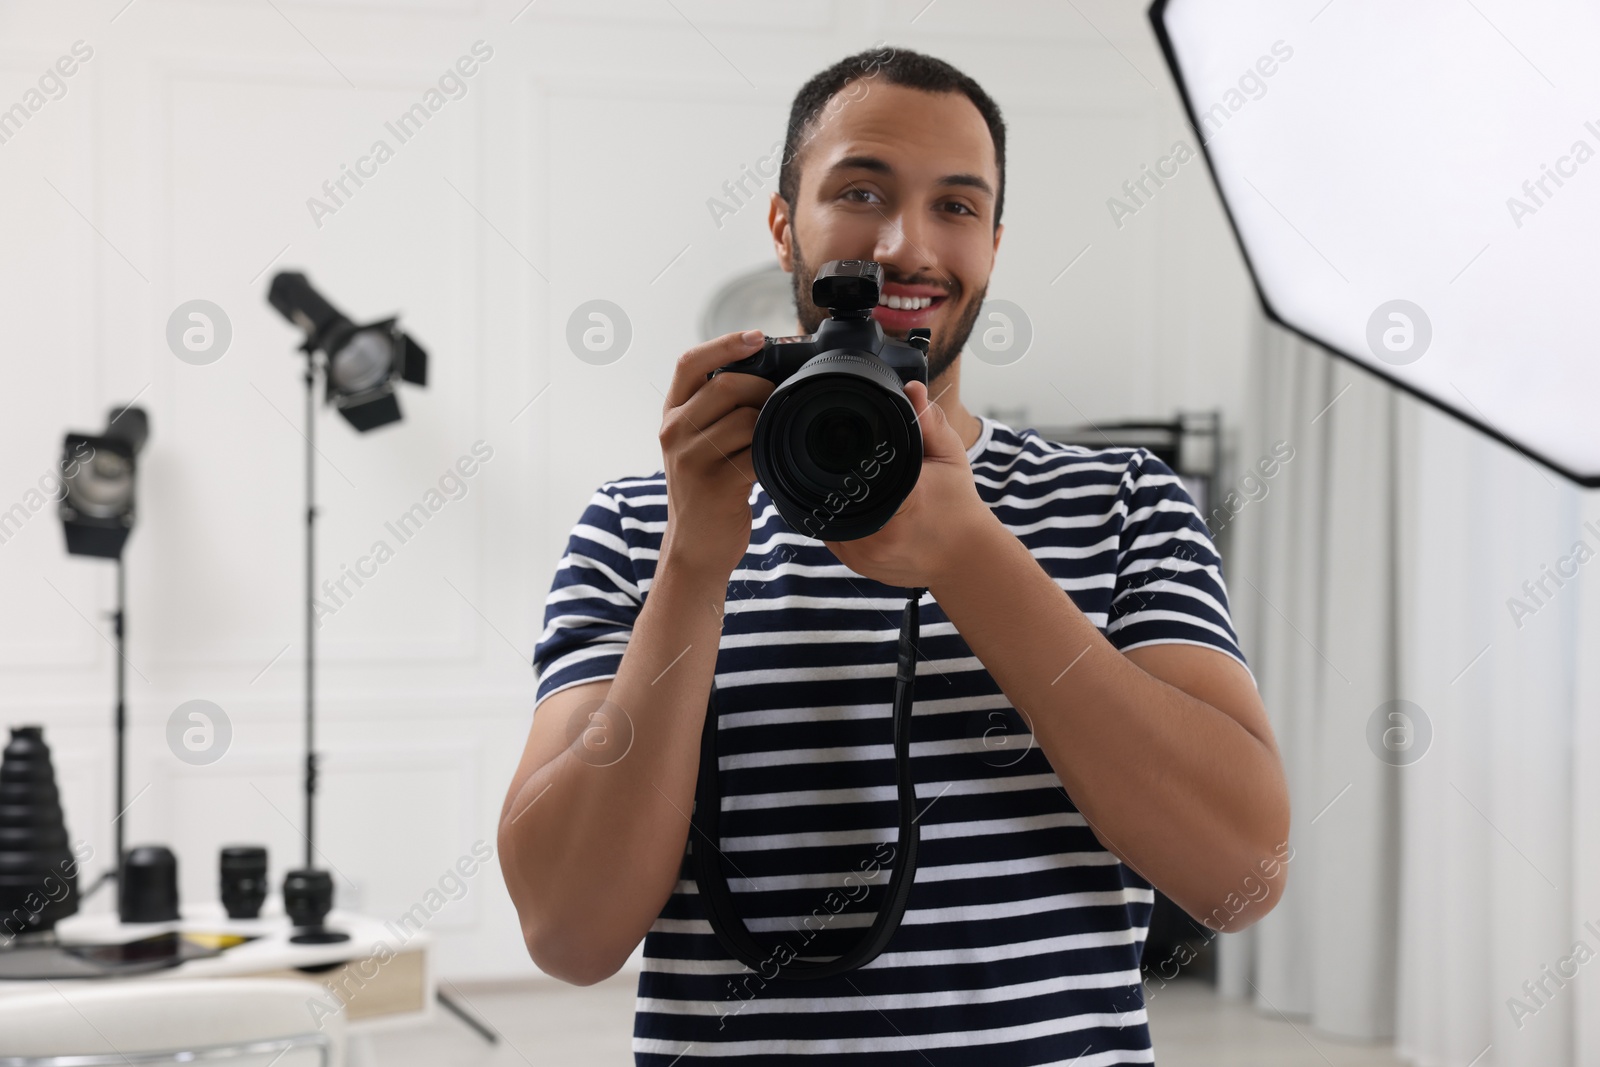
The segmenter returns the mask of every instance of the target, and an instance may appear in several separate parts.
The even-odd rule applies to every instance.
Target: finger
[[[679,408],[697,426],[705,427],[740,407],[760,409],[775,388],[772,382],[754,375],[738,373],[721,374],[707,382]]]
[[[754,408],[741,407],[720,419],[707,431],[706,440],[725,458],[735,460],[750,453],[759,412]]]
[[[924,383],[913,381],[907,385],[905,392],[913,407],[916,418],[925,437],[937,436],[945,421],[943,409],[929,398],[927,387]]]
[[[911,402],[916,418],[921,421],[929,404],[928,394],[926,385],[922,382],[914,381],[907,384],[905,388],[905,394]]]
[[[666,394],[665,411],[683,404],[705,384],[705,375],[720,366],[749,356],[759,349],[764,340],[761,330],[727,334],[690,349],[681,355],[676,362],[671,383]]]
[[[922,431],[925,457],[950,457],[965,453],[960,437],[949,422],[942,407],[929,398],[926,385],[920,382],[911,382],[906,388],[906,394],[913,406]]]
[[[663,416],[662,444],[664,448],[683,447],[693,443],[692,439],[732,413],[742,411],[749,413],[752,426],[767,394],[772,390],[771,383],[754,376],[739,374],[717,375],[684,404],[669,410]]]
[[[713,423],[701,428],[682,446],[685,456],[710,467],[724,460],[733,460],[750,449],[759,412],[751,407],[739,407]]]
[[[715,477],[736,476],[740,482],[747,486],[757,481],[753,463],[753,452],[747,440],[741,445],[736,434],[730,439],[709,435],[699,443],[704,446],[704,457],[695,461],[705,463],[708,471],[714,472]]]

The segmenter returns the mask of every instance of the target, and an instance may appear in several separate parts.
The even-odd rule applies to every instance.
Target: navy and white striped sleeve
[[[538,673],[536,703],[553,693],[579,683],[611,678],[616,674],[643,603],[622,525],[622,503],[600,486],[569,535],[566,550],[558,566],[544,607],[544,627],[535,649],[533,662]]]
[[[1126,506],[1119,540],[1117,572],[1106,629],[1107,638],[1120,650],[1167,643],[1195,644],[1215,648],[1236,659],[1249,670],[1232,622],[1220,558],[1206,526],[1180,477],[1164,462],[1146,449],[1138,449],[1132,456],[1119,489],[1119,503]]]

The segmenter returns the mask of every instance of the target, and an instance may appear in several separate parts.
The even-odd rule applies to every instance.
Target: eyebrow
[[[829,170],[834,171],[849,169],[859,169],[890,176],[894,173],[892,166],[881,158],[865,155],[852,155],[841,158]],[[991,197],[995,195],[993,189],[988,181],[979,175],[967,173],[959,173],[940,177],[935,184],[941,186],[966,187],[978,190]]]

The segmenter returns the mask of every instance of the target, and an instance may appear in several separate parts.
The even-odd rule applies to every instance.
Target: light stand
[[[315,374],[315,352],[308,348],[305,374],[305,473],[306,495],[305,524],[305,694],[304,717],[305,755],[304,780],[305,868],[314,868],[313,845],[315,833],[315,795],[317,787],[317,758],[315,746],[315,619],[314,615],[315,533],[315,403],[314,396]]]
[[[401,418],[396,394],[398,381],[426,384],[426,352],[398,328],[393,318],[359,328],[319,294],[301,272],[283,272],[274,276],[269,289],[268,303],[304,332],[305,382],[305,660],[304,867],[286,873],[283,890],[285,911],[298,930],[290,939],[298,943],[324,943],[347,940],[348,934],[327,929],[323,922],[333,906],[332,877],[315,866],[316,795],[319,783],[319,763],[315,740],[315,525],[316,521],[315,468],[316,382],[319,362],[325,378],[325,399],[362,433]]]
[[[285,911],[300,930],[290,940],[304,944],[346,940],[349,935],[325,929],[322,922],[332,907],[333,887],[330,875],[314,868],[315,795],[318,783],[318,760],[315,748],[315,639],[314,534],[316,514],[314,490],[316,352],[324,352],[325,397],[356,430],[364,432],[401,419],[396,386],[401,381],[426,386],[427,352],[398,327],[394,318],[358,328],[316,291],[301,272],[283,272],[274,277],[269,290],[269,303],[305,333],[306,437],[306,522],[305,811],[305,868],[286,874],[283,892]],[[498,1033],[439,988],[434,989],[437,1001],[490,1044],[498,1043]]]
[[[116,811],[113,821],[115,861],[84,894],[85,899],[107,882],[116,879],[120,870],[121,858],[125,852],[125,834],[121,816],[125,810],[126,770],[125,646],[126,640],[125,587],[125,567],[120,555],[116,563],[116,606],[112,616],[116,656],[115,708],[114,712],[115,730],[114,804]]]
[[[316,350],[310,338],[302,348],[307,358],[304,374],[305,394],[305,669],[303,798],[305,851],[303,868],[286,873],[283,892],[285,910],[298,930],[289,940],[296,943],[322,944],[348,941],[350,934],[326,928],[325,919],[332,907],[333,890],[331,876],[315,867],[315,804],[318,785],[318,757],[315,745],[315,596],[314,591],[316,506],[315,502]]]
[[[114,861],[81,896],[86,900],[108,882],[116,880],[120,870],[121,859],[125,851],[125,834],[121,816],[125,808],[126,758],[125,652],[126,634],[125,593],[125,566],[119,555],[116,561],[116,606],[111,615],[114,633],[116,658],[114,723],[115,743],[114,768],[114,805],[116,813],[113,819],[114,847]]]
[[[116,605],[113,621],[117,657],[116,664],[115,737],[116,741],[115,802],[117,813],[114,824],[114,846],[119,867],[124,851],[125,832],[121,817],[125,809],[126,781],[126,701],[125,657],[126,635],[125,588],[125,567],[123,559],[119,556],[116,565]]]
[[[59,509],[69,554],[111,558],[116,561],[116,600],[112,620],[115,640],[114,769],[114,855],[112,864],[83,895],[87,897],[118,876],[124,852],[125,831],[121,820],[126,808],[126,577],[123,552],[135,520],[136,459],[149,435],[149,420],[142,408],[122,407],[111,411],[106,432],[97,436],[71,432],[65,435],[61,465],[62,493]]]

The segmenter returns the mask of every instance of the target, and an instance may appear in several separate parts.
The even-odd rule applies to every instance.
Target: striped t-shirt
[[[1153,1063],[1139,973],[1153,898],[1151,886],[1097,842],[1019,714],[931,596],[922,603],[911,747],[919,806],[920,856],[903,922],[881,955],[858,971],[804,982],[752,971],[727,956],[710,928],[686,853],[676,888],[644,940],[633,1041],[637,1064],[869,1064],[879,1067],[981,1063],[988,1067]],[[763,947],[787,944],[803,959],[830,959],[848,950],[870,925],[887,882],[898,827],[890,715],[899,623],[907,592],[851,572],[821,542],[794,532],[759,483],[751,488],[752,543],[730,580],[716,670],[722,861],[739,913]],[[1068,447],[986,418],[969,460],[980,496],[1088,618],[1120,649],[1172,642],[1211,646],[1243,662],[1231,621],[1219,558],[1191,498],[1170,468],[1145,449]],[[602,484],[578,521],[554,579],[535,656],[539,698],[575,684],[614,676],[655,569],[667,520],[664,474]]]

